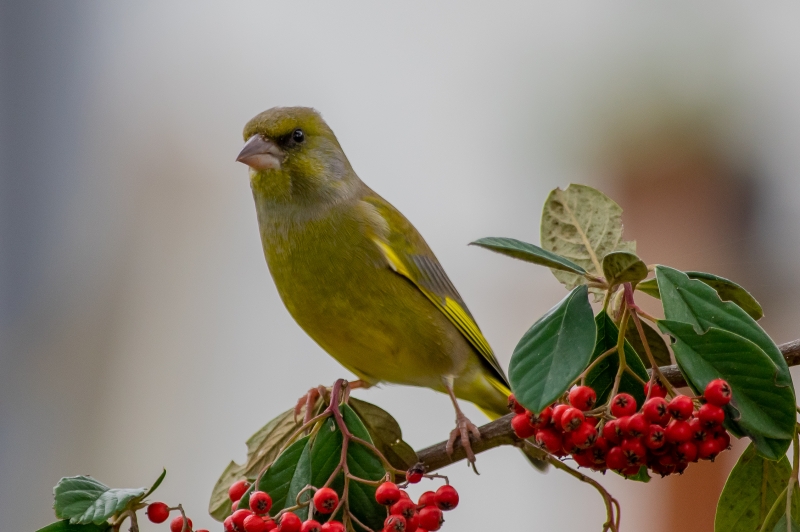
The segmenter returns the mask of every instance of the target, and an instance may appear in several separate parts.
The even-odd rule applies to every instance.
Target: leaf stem
[[[623,312],[620,323],[618,340],[616,348],[619,353],[618,360],[619,360],[617,373],[615,377],[613,388],[609,396],[609,402],[617,394],[622,376],[627,368],[627,363],[624,351],[624,345],[625,339],[624,332],[627,327],[627,322],[629,318],[629,312],[627,306],[625,306],[623,301]]]
[[[585,379],[594,368],[603,360],[609,356],[617,352],[617,346],[614,346],[600,355],[593,361],[587,367],[581,374],[579,377],[579,379],[582,385],[585,384]]]

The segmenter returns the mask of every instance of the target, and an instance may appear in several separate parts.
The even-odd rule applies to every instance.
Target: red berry
[[[400,515],[409,520],[416,512],[417,505],[409,499],[400,498],[402,499],[390,507],[390,514],[396,515]]]
[[[377,502],[383,505],[390,506],[399,501],[402,495],[397,485],[391,482],[384,482],[377,488],[375,496]]]
[[[723,430],[719,432],[715,432],[714,437],[715,440],[720,440],[720,452],[729,448],[730,444],[730,436],[727,431]]]
[[[321,528],[321,532],[345,532],[345,527],[341,522],[337,521],[329,521],[324,523]]]
[[[596,440],[594,444],[589,450],[593,458],[594,464],[602,464],[605,462],[606,456],[610,448],[608,441],[604,437],[600,436]]]
[[[562,444],[561,437],[554,429],[542,429],[537,431],[535,437],[535,441],[538,446],[546,450],[551,454],[560,451]]]
[[[281,515],[280,522],[278,529],[281,532],[300,532],[302,526],[302,522],[299,517],[295,514],[291,512],[288,512]]]
[[[423,477],[425,472],[423,467],[415,467],[410,468],[406,473],[406,480],[411,484],[415,484],[421,481]]]
[[[534,435],[536,430],[529,422],[529,416],[524,413],[517,414],[512,418],[511,425],[516,435],[521,439],[526,439]]]
[[[300,532],[321,532],[323,526],[318,522],[314,520],[309,519],[302,524]]]
[[[406,521],[406,532],[416,532],[418,529],[418,516],[419,515],[415,514],[411,518],[407,518]]]
[[[452,510],[459,504],[459,495],[455,488],[449,485],[443,485],[436,491],[435,498],[435,503],[438,508],[444,511]]]
[[[541,412],[537,414],[535,413],[528,413],[529,417],[529,423],[536,428],[543,428],[548,425],[551,421],[553,413],[553,407],[548,406]]]
[[[691,440],[698,442],[706,440],[708,437],[708,432],[703,426],[702,422],[697,418],[691,418],[688,422],[691,432]]]
[[[553,409],[551,420],[554,426],[561,430],[561,419],[563,414],[567,409],[572,408],[568,405],[562,404],[557,404]]]
[[[650,381],[645,384],[644,390],[645,396],[651,398],[658,397],[662,398],[666,397],[667,393],[667,389],[663,386],[657,381]],[[652,392],[651,389],[651,383],[652,385]]]
[[[611,443],[618,444],[621,440],[621,431],[619,425],[619,420],[611,420],[607,421],[603,427],[602,432],[603,437]]]
[[[209,530],[205,529],[198,529],[198,530],[194,532],[209,532]]]
[[[509,410],[517,414],[525,413],[525,408],[516,401],[514,394],[510,394],[508,398],[508,406]]]
[[[269,530],[267,524],[262,517],[263,516],[253,514],[249,516],[244,520],[243,527],[245,532],[266,532]]]
[[[425,491],[419,498],[418,502],[418,506],[424,507],[427,506],[435,506],[435,493],[432,491]]]
[[[623,441],[621,448],[626,459],[628,465],[638,465],[644,462],[646,455],[646,448],[640,439],[636,438],[630,438]]]
[[[271,508],[272,504],[271,498],[266,492],[260,491],[255,491],[250,495],[249,502],[249,506],[252,511],[257,514],[267,514]]]
[[[439,530],[444,520],[442,511],[437,506],[426,506],[420,510],[418,515],[419,521],[419,527],[427,531],[432,532]]]
[[[262,518],[267,526],[267,530],[270,531],[278,528],[278,524],[273,519],[268,517],[269,516],[262,516]]]
[[[699,443],[697,447],[697,454],[700,459],[707,460],[713,460],[716,456],[722,450],[719,446],[721,442],[719,439],[711,438]]]
[[[573,453],[572,457],[579,467],[593,467],[595,464],[592,454],[586,451],[581,451],[578,453]]]
[[[644,403],[642,412],[648,421],[664,426],[669,422],[670,418],[667,401],[662,397],[653,397]]]
[[[650,425],[647,432],[643,438],[643,442],[646,447],[651,450],[657,450],[664,446],[666,442],[664,428],[658,425]]]
[[[570,391],[569,396],[569,401],[572,406],[582,411],[590,410],[594,405],[597,399],[596,392],[591,387],[585,386],[578,386]]]
[[[162,523],[168,518],[170,512],[167,505],[162,502],[154,502],[149,504],[146,511],[147,516],[150,521],[157,524]]]
[[[177,515],[170,523],[170,532],[179,532],[183,531],[184,519],[182,515]],[[186,530],[188,531],[192,530],[192,523],[191,519],[187,518],[187,526]]]
[[[224,529],[227,532],[235,532],[232,522],[232,516],[227,516],[229,517],[226,517],[223,523]]]
[[[690,418],[694,409],[693,401],[688,396],[680,395],[671,400],[668,405],[668,409],[671,415],[674,419],[684,421]]]
[[[611,414],[615,417],[620,418],[620,417],[633,415],[637,410],[637,404],[635,399],[630,394],[624,393],[619,393],[612,399],[611,408]]]
[[[692,432],[688,422],[677,420],[672,420],[667,426],[665,430],[665,435],[668,442],[675,443],[680,443],[688,441],[692,438]]]
[[[405,532],[406,526],[406,522],[405,518],[399,515],[390,515],[385,519],[383,531],[386,532]]]
[[[697,417],[705,428],[710,429],[723,424],[725,417],[725,412],[721,407],[711,403],[706,403],[701,406],[697,414]]]
[[[561,427],[565,432],[569,432],[579,427],[584,422],[585,418],[582,412],[578,409],[574,407],[571,407],[563,412],[561,419]]]
[[[573,444],[580,449],[586,449],[592,446],[595,442],[598,436],[596,428],[590,422],[583,422],[578,428],[572,431],[571,438]]]
[[[676,457],[679,462],[696,462],[698,455],[698,448],[696,444],[690,441],[686,441],[677,446],[675,453]]]
[[[316,491],[313,498],[314,506],[320,514],[331,514],[337,506],[339,502],[338,494],[331,488],[324,487]]]
[[[242,531],[245,519],[251,515],[253,515],[253,512],[247,509],[237,509],[231,516],[233,525],[235,530]],[[171,532],[176,532],[175,530]]]
[[[650,423],[642,413],[636,413],[630,417],[626,427],[627,436],[632,437],[638,437],[644,435],[649,427]]]
[[[627,477],[631,477],[636,475],[640,472],[641,468],[641,465],[636,464],[638,465],[632,465],[625,468],[621,471],[622,474]]]
[[[615,470],[620,470],[628,465],[627,459],[620,446],[610,448],[606,456],[606,463],[609,468]]]
[[[231,485],[228,492],[231,501],[239,501],[244,494],[248,489],[250,485],[247,481],[243,480],[239,480]]]
[[[732,391],[730,386],[724,379],[714,379],[705,387],[704,396],[707,402],[720,407],[724,406],[730,402],[732,395]]]

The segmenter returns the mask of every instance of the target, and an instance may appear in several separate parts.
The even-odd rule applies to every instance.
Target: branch
[[[508,414],[479,428],[481,435],[480,441],[472,441],[472,449],[475,454],[503,445],[521,446],[522,442],[516,437],[510,423],[513,415]],[[439,443],[417,451],[419,461],[425,465],[429,473],[467,458],[462,446],[457,442],[452,456],[448,455],[445,449],[446,442]],[[779,345],[780,350],[789,366],[800,365],[800,339]],[[685,379],[676,365],[659,367],[661,372],[673,386],[682,387],[687,385]]]

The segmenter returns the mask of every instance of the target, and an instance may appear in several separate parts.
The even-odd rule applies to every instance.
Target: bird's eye
[[[304,132],[300,129],[295,129],[292,134],[292,139],[297,143],[301,143],[304,141],[305,137]]]

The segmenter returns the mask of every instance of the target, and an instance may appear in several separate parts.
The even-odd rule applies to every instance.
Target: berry
[[[227,516],[229,517],[226,517],[223,523],[224,529],[227,532],[235,532],[234,529],[232,522],[232,516]]]
[[[620,417],[633,415],[637,410],[636,400],[629,394],[625,393],[619,393],[612,399],[611,408],[611,414],[615,417],[619,418]]]
[[[559,453],[555,453],[558,455],[579,453],[583,449],[581,449],[572,441],[572,432],[561,432],[561,449]]]
[[[592,446],[595,442],[598,436],[596,428],[590,422],[583,422],[578,428],[572,431],[571,436],[571,440],[574,445],[580,449],[586,449]]]
[[[591,387],[585,386],[579,386],[570,391],[569,396],[569,401],[572,406],[582,411],[590,410],[594,405],[597,399],[596,392]]]
[[[604,437],[600,436],[596,439],[594,444],[589,450],[595,464],[602,464],[605,462],[606,456],[610,448],[608,441]]]
[[[405,518],[399,515],[390,515],[385,519],[383,531],[386,532],[405,532],[406,527],[406,523]]]
[[[651,423],[655,423],[664,426],[669,422],[670,418],[667,401],[662,397],[652,397],[645,402],[642,411],[646,419]]]
[[[288,512],[281,515],[280,522],[278,529],[281,532],[300,532],[302,526],[302,522],[299,517],[295,514],[291,512]]]
[[[345,527],[341,522],[337,521],[329,521],[324,523],[321,528],[321,532],[345,532]]]
[[[181,532],[183,528],[184,523],[184,519],[182,515],[177,515],[170,523],[170,532]],[[191,519],[187,518],[187,529],[188,531],[192,530],[192,523]]]
[[[637,475],[640,471],[642,466],[638,465],[631,465],[622,470],[621,472],[624,476],[629,477]]]
[[[606,422],[602,430],[602,435],[607,441],[611,443],[618,444],[621,440],[621,431],[619,425],[619,420],[611,420]]]
[[[730,402],[732,395],[732,391],[729,384],[724,379],[714,379],[705,387],[704,396],[707,402],[720,407],[724,406]]]
[[[629,417],[626,429],[627,436],[632,437],[638,437],[644,435],[649,427],[650,423],[642,413],[638,413]]]
[[[420,497],[418,501],[418,505],[422,507],[429,506],[435,506],[435,493],[432,491],[425,491]]]
[[[239,501],[244,494],[246,492],[250,485],[247,481],[243,480],[239,480],[231,485],[228,492],[231,501]]]
[[[679,462],[696,462],[698,455],[698,448],[696,444],[690,441],[686,441],[677,446],[675,453],[676,457]]]
[[[651,450],[657,450],[664,446],[666,440],[664,428],[658,425],[650,425],[647,432],[643,438],[643,442],[646,447]]]
[[[713,460],[716,456],[722,450],[719,446],[721,442],[720,440],[713,438],[699,443],[697,447],[697,454],[700,459],[707,460]]]
[[[267,514],[271,508],[272,504],[271,497],[265,492],[261,491],[255,491],[250,495],[249,506],[252,511],[257,514]]]
[[[561,428],[561,420],[563,413],[571,407],[569,405],[561,404],[557,404],[553,409],[551,420],[553,424],[560,430]]]
[[[508,406],[509,410],[517,414],[525,413],[525,408],[516,401],[515,397],[512,393],[508,398]]]
[[[516,435],[521,439],[525,439],[529,438],[535,434],[536,430],[529,421],[529,416],[524,413],[517,414],[512,418],[511,425]]]
[[[313,499],[314,506],[319,513],[324,514],[331,514],[339,503],[339,498],[337,493],[333,489],[325,487],[318,490],[315,492]]]
[[[606,455],[606,463],[609,469],[620,470],[628,465],[627,460],[623,452],[621,447],[612,447]]]
[[[418,523],[418,515],[414,514],[411,518],[406,519],[406,532],[417,532],[419,524]]]
[[[240,509],[233,512],[231,516],[234,529],[240,532],[242,531],[245,519],[251,515],[253,515],[252,511],[245,509]],[[173,530],[172,532],[177,532]]]
[[[560,425],[565,432],[569,432],[577,428],[584,422],[585,418],[582,412],[578,409],[574,407],[570,407],[563,412]]]
[[[667,394],[667,390],[660,382],[656,381],[650,381],[645,384],[644,390],[645,396],[652,398],[657,397],[664,398]],[[651,383],[652,385],[652,391],[651,388]]]
[[[245,532],[265,532],[269,531],[267,523],[262,517],[263,516],[253,514],[249,516],[244,520],[243,527]]]
[[[541,412],[537,414],[535,413],[529,413],[529,422],[533,427],[538,428],[543,428],[549,424],[552,418],[553,412],[553,407],[548,406]]]
[[[161,502],[154,502],[149,504],[146,511],[147,516],[150,521],[157,524],[162,523],[168,518],[170,512],[168,507],[165,503]]]
[[[561,448],[562,444],[560,435],[554,429],[543,429],[536,432],[535,441],[537,445],[552,454],[558,452]]]
[[[396,515],[400,515],[409,520],[416,512],[417,505],[409,499],[402,499],[390,507],[390,514]]]
[[[688,422],[677,420],[672,420],[667,426],[665,430],[665,435],[668,442],[675,443],[682,443],[688,441],[692,438],[692,432]]]
[[[579,467],[593,467],[595,464],[593,456],[589,452],[581,451],[582,452],[572,454],[572,457]]]
[[[314,520],[310,519],[302,523],[301,532],[321,532],[322,528],[321,524]]]
[[[697,417],[705,428],[712,429],[717,426],[721,426],[725,418],[725,411],[719,406],[710,403],[706,403],[701,406],[697,413]]]
[[[267,530],[269,531],[274,530],[278,528],[278,524],[271,518],[267,516],[262,516],[262,518],[267,526]]]
[[[377,488],[375,496],[377,502],[382,505],[391,506],[400,500],[401,496],[400,490],[397,485],[391,482],[384,482]]]
[[[426,506],[420,510],[418,517],[419,519],[419,527],[430,532],[434,532],[440,529],[442,524],[444,521],[442,512],[438,507],[432,506]]]
[[[620,447],[627,462],[627,465],[638,465],[644,462],[646,455],[646,448],[640,439],[636,438],[631,438],[624,440]]]
[[[671,400],[668,405],[668,409],[671,415],[674,419],[684,421],[690,418],[694,409],[693,401],[688,396],[680,395]]]
[[[708,438],[708,434],[707,430],[703,426],[701,420],[697,418],[691,418],[688,422],[691,432],[691,440],[698,442],[704,441]]]
[[[714,437],[715,440],[719,440],[720,452],[723,450],[728,449],[730,445],[730,436],[727,431],[723,430],[719,432],[715,432]]]
[[[420,467],[415,466],[410,469],[406,472],[406,479],[409,484],[415,484],[421,481],[424,475],[424,468],[420,466]]]
[[[435,503],[438,508],[444,511],[455,509],[459,502],[459,495],[455,488],[449,485],[443,485],[435,492]]]

